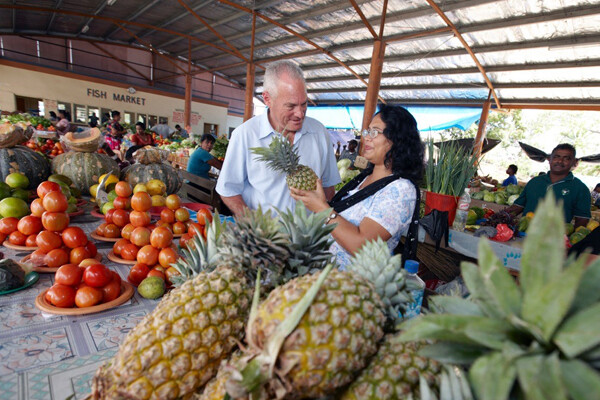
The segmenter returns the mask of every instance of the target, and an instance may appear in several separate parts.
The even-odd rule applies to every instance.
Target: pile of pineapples
[[[324,225],[328,212],[308,215],[302,206],[273,220],[271,213],[249,212],[231,225],[222,225],[217,215],[207,232],[206,241],[198,234],[176,266],[181,273],[181,286],[171,291],[148,317],[129,333],[114,359],[99,369],[94,380],[92,397],[106,399],[273,399],[277,398],[402,399],[600,399],[600,274],[600,261],[584,269],[583,260],[564,260],[562,214],[551,198],[539,208],[528,235],[523,254],[520,287],[482,240],[479,265],[463,264],[463,275],[472,295],[467,299],[447,296],[433,298],[432,312],[398,325],[403,305],[411,299],[399,256],[390,256],[386,244],[380,240],[365,244],[346,271],[339,271],[327,250],[331,243],[331,225]]]

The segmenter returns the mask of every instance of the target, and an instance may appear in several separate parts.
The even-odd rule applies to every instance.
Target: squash
[[[85,152],[80,152],[70,151],[55,157],[52,162],[52,169],[53,173],[64,175],[68,177],[73,181],[73,185],[84,194],[89,194],[89,188],[98,182],[99,177],[103,174],[108,173],[112,173],[119,176],[119,168],[117,162],[105,154]]]
[[[182,182],[177,171],[170,165],[166,163],[154,163],[152,164],[134,164],[124,169],[121,174],[121,180],[127,181],[132,187],[139,183],[145,183],[153,179],[157,179],[165,183],[167,188],[166,190],[169,195],[175,193],[180,189]]]
[[[27,176],[30,182],[29,189],[35,189],[42,182],[46,180],[50,174],[50,164],[44,156],[24,146],[17,146],[9,148],[0,148],[0,178],[3,183],[6,177],[10,174],[15,172],[19,172]]]
[[[69,150],[80,152],[96,152],[101,138],[101,131],[97,128],[92,128],[79,133],[67,132],[62,138],[62,140]]]
[[[13,124],[9,122],[4,122],[6,123],[0,124],[0,148],[11,148],[15,146],[23,143],[27,141],[31,136],[32,130],[30,126],[24,123]]]

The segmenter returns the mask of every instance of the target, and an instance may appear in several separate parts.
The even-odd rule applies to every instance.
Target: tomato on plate
[[[186,233],[187,229],[185,223],[178,221],[172,225],[172,230],[174,234],[176,234],[180,235]]]
[[[14,217],[5,217],[1,219],[0,220],[0,233],[7,234],[5,235],[10,235],[10,234],[18,229],[18,225],[19,219],[18,219]]]
[[[43,226],[46,230],[55,232],[59,232],[65,229],[69,224],[69,217],[67,213],[61,212],[53,212],[45,211],[42,216],[42,222]]]
[[[45,297],[48,302],[53,305],[57,307],[66,308],[72,307],[75,303],[76,291],[73,287],[62,284],[54,284],[46,293]]]
[[[114,243],[113,248],[113,253],[118,256],[120,256],[124,245],[128,244],[131,242],[130,241],[124,238],[121,238]]]
[[[172,242],[173,238],[173,234],[168,228],[162,227],[156,227],[152,232],[150,238],[150,242],[153,247],[160,249],[165,248],[170,246]]]
[[[118,238],[120,235],[120,230],[118,226],[113,223],[110,223],[105,226],[104,231],[104,237],[109,238]]]
[[[168,267],[165,272],[165,276],[167,280],[166,282],[170,285],[172,284],[172,277],[180,275],[179,271],[176,268],[172,267]]]
[[[130,283],[137,287],[147,276],[150,270],[150,268],[146,264],[138,263],[131,268],[127,278]]]
[[[157,264],[159,255],[159,250],[150,245],[145,245],[138,251],[136,259],[137,259],[137,262],[151,266]]]
[[[27,238],[27,236],[17,230],[13,232],[8,236],[8,240],[11,244],[19,246],[25,246]]]
[[[181,207],[181,201],[180,197],[176,194],[172,194],[168,196],[167,197],[165,201],[166,205],[166,206],[169,210],[174,211]]]
[[[117,209],[127,210],[131,208],[130,198],[126,197],[116,197],[113,201],[114,208]]]
[[[104,286],[109,283],[112,279],[112,273],[109,268],[102,264],[98,263],[98,264],[91,265],[85,268],[83,275],[83,281],[89,286],[97,288]]]
[[[49,181],[45,181],[45,182],[40,183],[37,188],[37,194],[40,199],[43,199],[48,193],[61,190],[60,185],[54,182]]]
[[[55,274],[55,283],[60,284],[74,286],[78,285],[81,281],[83,274],[84,269],[75,264],[66,264],[60,267],[59,267]]]
[[[213,219],[212,213],[207,209],[206,208],[202,208],[197,211],[197,220],[201,223],[206,220],[205,225],[207,225],[211,223]]]
[[[188,221],[190,219],[190,215],[188,210],[184,208],[178,208],[175,212],[174,214],[177,221],[184,222]],[[199,216],[197,221],[202,221],[202,218],[201,220]]]
[[[121,290],[121,285],[120,281],[113,280],[106,285],[101,288],[103,295],[102,299],[102,303],[105,303],[114,300],[119,297]]]
[[[121,250],[121,258],[125,260],[132,261],[136,260],[137,254],[139,250],[137,246],[131,243],[130,243],[123,245],[123,246]]]
[[[38,248],[46,253],[54,249],[60,248],[63,244],[61,237],[57,234],[53,232],[47,231],[46,230],[39,233],[36,238],[36,244]]]
[[[163,248],[160,252],[158,256],[158,261],[161,266],[165,268],[169,268],[171,264],[176,262],[178,258],[178,255],[176,251],[175,251],[171,248]]]
[[[46,252],[45,252],[40,249],[36,250],[30,255],[29,262],[30,263],[35,266],[40,267],[45,265],[45,260]]]
[[[155,266],[148,274],[147,277],[156,276],[157,276],[163,280],[164,281],[166,280],[165,273],[159,269],[158,270]]]
[[[37,246],[36,242],[37,236],[37,234],[32,234],[27,237],[25,244],[26,247],[35,247]]]
[[[146,211],[132,211],[130,214],[130,221],[133,226],[138,227],[143,227],[149,225],[151,220],[150,214]],[[138,192],[141,193],[143,192]]]
[[[41,220],[39,217],[29,215],[24,217],[20,219],[17,225],[17,229],[23,234],[28,236],[40,232],[43,228]]]
[[[170,224],[175,222],[175,213],[171,210],[168,208],[164,208],[160,213],[160,219]]]
[[[126,239],[129,240],[130,240],[132,232],[137,227],[135,227],[130,223],[126,224],[121,230],[121,236]]]
[[[75,226],[68,226],[62,233],[62,240],[66,246],[72,249],[79,247],[85,246],[87,244],[88,240],[86,233],[84,232],[82,228]]]
[[[46,194],[42,201],[43,206],[46,211],[53,212],[63,212],[67,210],[68,206],[68,200],[66,196],[60,191],[54,191]]]
[[[115,186],[114,190],[119,197],[124,197],[126,198],[131,196],[133,191],[131,186],[128,182],[124,181],[119,181]]]
[[[152,201],[151,197],[148,193],[144,192],[139,192],[132,195],[131,201],[131,207],[136,211],[141,212],[145,212],[150,209],[152,205]]]
[[[95,233],[100,236],[104,237],[105,235],[105,229],[108,224],[109,223],[106,222],[102,223],[96,228]]]
[[[70,263],[78,265],[84,260],[92,257],[90,253],[87,249],[88,248],[81,246],[83,247],[77,247],[71,250],[70,253]]]
[[[112,208],[108,210],[105,215],[105,222],[109,224],[112,223],[113,223],[112,218],[112,216],[116,210],[116,208]]]
[[[38,198],[35,198],[30,205],[31,215],[41,218],[42,214],[46,211],[43,205],[42,199]]]
[[[101,289],[94,287],[88,286],[84,286],[77,289],[75,296],[75,304],[80,308],[90,307],[95,305],[101,302],[103,297],[103,293]]]
[[[57,268],[61,266],[69,263],[69,255],[63,248],[57,248],[59,249],[54,249],[48,252],[45,257],[45,265],[51,268]]]
[[[85,246],[85,247],[88,251],[90,255],[90,258],[92,258],[96,257],[97,253],[97,248],[95,244],[93,242],[89,241],[88,242]]]
[[[112,222],[119,227],[123,227],[128,224],[129,224],[129,212],[123,209],[117,209],[113,212],[112,217]]]

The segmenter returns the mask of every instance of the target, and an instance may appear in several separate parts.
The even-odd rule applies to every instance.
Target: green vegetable
[[[507,193],[511,195],[518,194],[520,193],[520,190],[518,185],[511,184],[506,187],[506,189]]]
[[[477,158],[470,151],[463,148],[454,143],[449,144],[444,142],[441,143],[436,157],[433,141],[430,140],[427,145],[428,160],[425,172],[427,184],[427,190],[431,192],[455,196],[459,196],[463,193],[471,178],[475,175],[477,168]]]
[[[469,209],[473,211],[476,213],[477,217],[477,219],[480,219],[484,217],[485,213],[485,212],[482,208],[474,206]]]

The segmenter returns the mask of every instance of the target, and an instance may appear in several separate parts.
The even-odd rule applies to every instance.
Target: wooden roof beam
[[[77,28],[76,33],[77,38],[81,33],[82,29],[87,25],[89,29],[89,24],[95,19],[92,17],[88,17],[86,21],[81,25]],[[103,0],[101,4],[96,8],[93,15],[95,16],[99,15],[102,11],[108,4],[108,0]]]
[[[362,21],[373,37],[375,39],[379,38],[379,37],[366,17],[355,0],[349,0],[352,5]]]
[[[160,2],[162,0],[151,0],[143,5],[136,11],[128,16],[125,20],[131,21],[136,19],[150,9]],[[103,39],[107,39],[121,29],[119,27],[115,27],[108,32],[103,35]],[[143,37],[142,36],[138,34],[139,37]]]
[[[52,25],[56,16],[56,13],[52,12],[51,16],[46,28],[46,33],[49,33]],[[63,0],[57,0],[54,6],[54,9],[57,9],[61,7]]]
[[[152,80],[141,72],[132,66],[118,58],[107,50],[102,47],[98,44],[93,42],[90,42],[90,44],[120,64],[124,66],[128,69],[132,71],[144,79],[150,84],[152,83]]]

